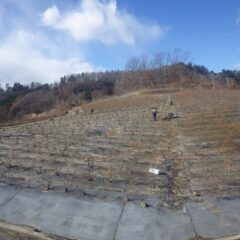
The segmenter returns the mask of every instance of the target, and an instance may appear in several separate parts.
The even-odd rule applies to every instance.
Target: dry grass
[[[5,127],[17,125],[30,123],[47,120],[53,118],[62,116],[66,113],[65,112],[64,110],[53,109],[52,111],[40,114],[33,114],[27,115],[20,119],[17,119],[12,121],[4,122],[0,122],[0,127]]]
[[[131,108],[152,107],[156,107],[161,104],[161,103],[166,97],[168,92],[165,90],[155,90],[157,91],[143,92],[138,92],[121,96],[118,96],[96,101],[82,106],[84,110],[90,111],[90,109],[94,109],[97,111],[104,111],[118,109]],[[173,92],[176,90],[170,90]]]
[[[224,90],[211,90],[209,91],[204,90],[200,91],[188,91],[177,93],[174,97],[174,101],[178,102],[179,108],[183,113],[186,112],[186,116],[182,116],[184,119],[184,124],[189,127],[189,134],[193,136],[197,137],[202,141],[207,141],[216,142],[219,147],[219,151],[221,151],[221,148],[227,148],[231,151],[238,150],[240,149],[240,144],[239,140],[240,136],[240,100],[239,91]]]
[[[239,166],[237,158],[240,148],[240,96],[239,91],[229,90],[195,90],[176,93],[173,97],[173,101],[176,102],[176,108],[181,114],[178,129],[184,137],[182,144],[186,146],[184,155],[185,163],[189,163],[189,168],[191,179],[194,183],[201,187],[206,192],[219,195],[228,194],[239,194],[240,184]]]
[[[172,186],[176,186],[176,195],[181,187],[180,193],[187,194],[193,179],[195,185],[200,185],[211,192],[214,187],[220,193],[226,193],[223,187],[237,185],[240,179],[237,155],[240,149],[240,96],[239,91],[223,90],[184,90],[164,93],[160,90],[151,92],[140,92],[118,97],[113,97],[83,105],[79,114],[68,114],[64,117],[49,121],[6,129],[0,129],[3,134],[2,141],[4,150],[5,145],[16,150],[12,157],[15,158],[8,165],[19,165],[19,168],[11,168],[7,169],[16,182],[23,176],[35,186],[39,179],[44,181],[45,190],[50,185],[57,188],[63,186],[67,191],[72,188],[84,189],[84,187],[96,189],[104,188],[108,191],[112,190],[138,194],[142,191],[146,194],[154,194],[162,189],[168,188],[170,195]],[[148,175],[149,166],[163,167],[169,165],[173,177],[158,183],[158,179]],[[153,122],[151,116],[151,107],[159,107],[159,117],[171,112],[176,113],[180,118],[169,121],[160,120]],[[20,163],[17,156],[19,152],[24,154]],[[93,107],[95,111],[93,115],[89,112]],[[4,135],[14,134],[9,138]],[[25,170],[32,164],[32,169]],[[107,115],[101,113],[109,111]],[[174,104],[169,104],[170,99]],[[34,174],[35,168],[38,173]]]
[[[0,222],[0,239],[5,240],[64,240],[64,238],[58,237],[50,237],[46,234],[41,233],[39,230],[28,227],[20,226],[18,226],[2,222]]]

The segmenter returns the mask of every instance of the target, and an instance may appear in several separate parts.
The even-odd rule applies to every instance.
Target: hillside
[[[0,124],[1,126],[23,122],[30,122],[36,120],[46,119],[55,116],[60,116],[73,107],[101,99],[111,96],[116,96],[137,91],[174,88],[177,89],[239,89],[240,85],[240,71],[223,70],[219,73],[215,73],[202,66],[181,62],[182,58],[180,56],[178,61],[175,60],[175,56],[172,56],[172,63],[167,62],[167,56],[157,54],[152,60],[148,62],[143,58],[136,58],[130,59],[126,66],[126,71],[112,71],[74,74],[62,77],[59,83],[49,84],[41,84],[32,82],[30,85],[23,85],[19,83],[14,83],[13,86],[6,85],[6,89],[0,89]]]
[[[222,89],[216,90],[164,90],[144,91],[97,101],[74,108],[66,115],[42,121],[8,127],[0,128],[0,182],[8,184],[34,188],[44,190],[66,192],[73,194],[100,198],[139,199],[154,199],[155,204],[166,202],[172,204],[203,195],[228,196],[240,195],[240,167],[239,160],[240,138],[240,96],[239,91]],[[152,106],[158,109],[158,121],[152,121],[151,110]],[[149,172],[150,168],[161,169],[161,175],[155,175]],[[163,120],[170,113],[174,113],[179,118]],[[95,109],[92,115],[90,109]]]

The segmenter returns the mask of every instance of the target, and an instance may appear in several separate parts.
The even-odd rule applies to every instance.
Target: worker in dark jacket
[[[153,120],[156,121],[157,119],[157,111],[154,107],[152,110],[152,112]]]

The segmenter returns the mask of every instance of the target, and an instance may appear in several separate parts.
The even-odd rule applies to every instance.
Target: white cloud
[[[60,18],[60,14],[58,8],[54,5],[53,7],[49,8],[45,11],[43,15],[42,20],[45,25],[50,25],[48,26],[54,25],[58,22]]]
[[[120,42],[128,45],[132,45],[141,40],[150,40],[160,38],[167,29],[156,24],[145,24],[132,15],[118,9],[116,0],[103,1],[97,0],[82,0],[79,9],[61,13],[56,6],[54,6],[45,10],[42,16],[42,23],[55,29],[69,32],[76,41],[98,41],[109,44],[115,44]]]
[[[235,70],[238,70],[239,72],[240,68],[240,63],[236,63],[238,64],[234,64],[232,68]]]
[[[70,58],[63,60],[58,58],[54,58],[48,57],[43,54],[43,49],[50,48],[45,40],[30,33],[23,31],[18,31],[11,34],[0,46],[0,82],[3,87],[7,83],[13,84],[15,82],[19,82],[23,84],[27,84],[31,82],[40,82],[42,83],[58,81],[61,76],[73,73],[78,73],[90,71],[94,70],[93,66],[87,62],[81,61],[77,58]]]

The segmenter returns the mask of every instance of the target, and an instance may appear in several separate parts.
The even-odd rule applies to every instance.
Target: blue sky
[[[103,0],[0,0],[0,83],[3,87],[7,83],[20,82],[26,84],[35,81],[44,83],[58,81],[61,75],[86,71],[110,70],[123,69],[128,58],[145,54],[152,54],[163,51],[170,51],[177,48],[191,52],[192,63],[204,65],[208,68],[217,72],[223,69],[240,69],[240,0],[203,0],[199,1],[187,0]]]

